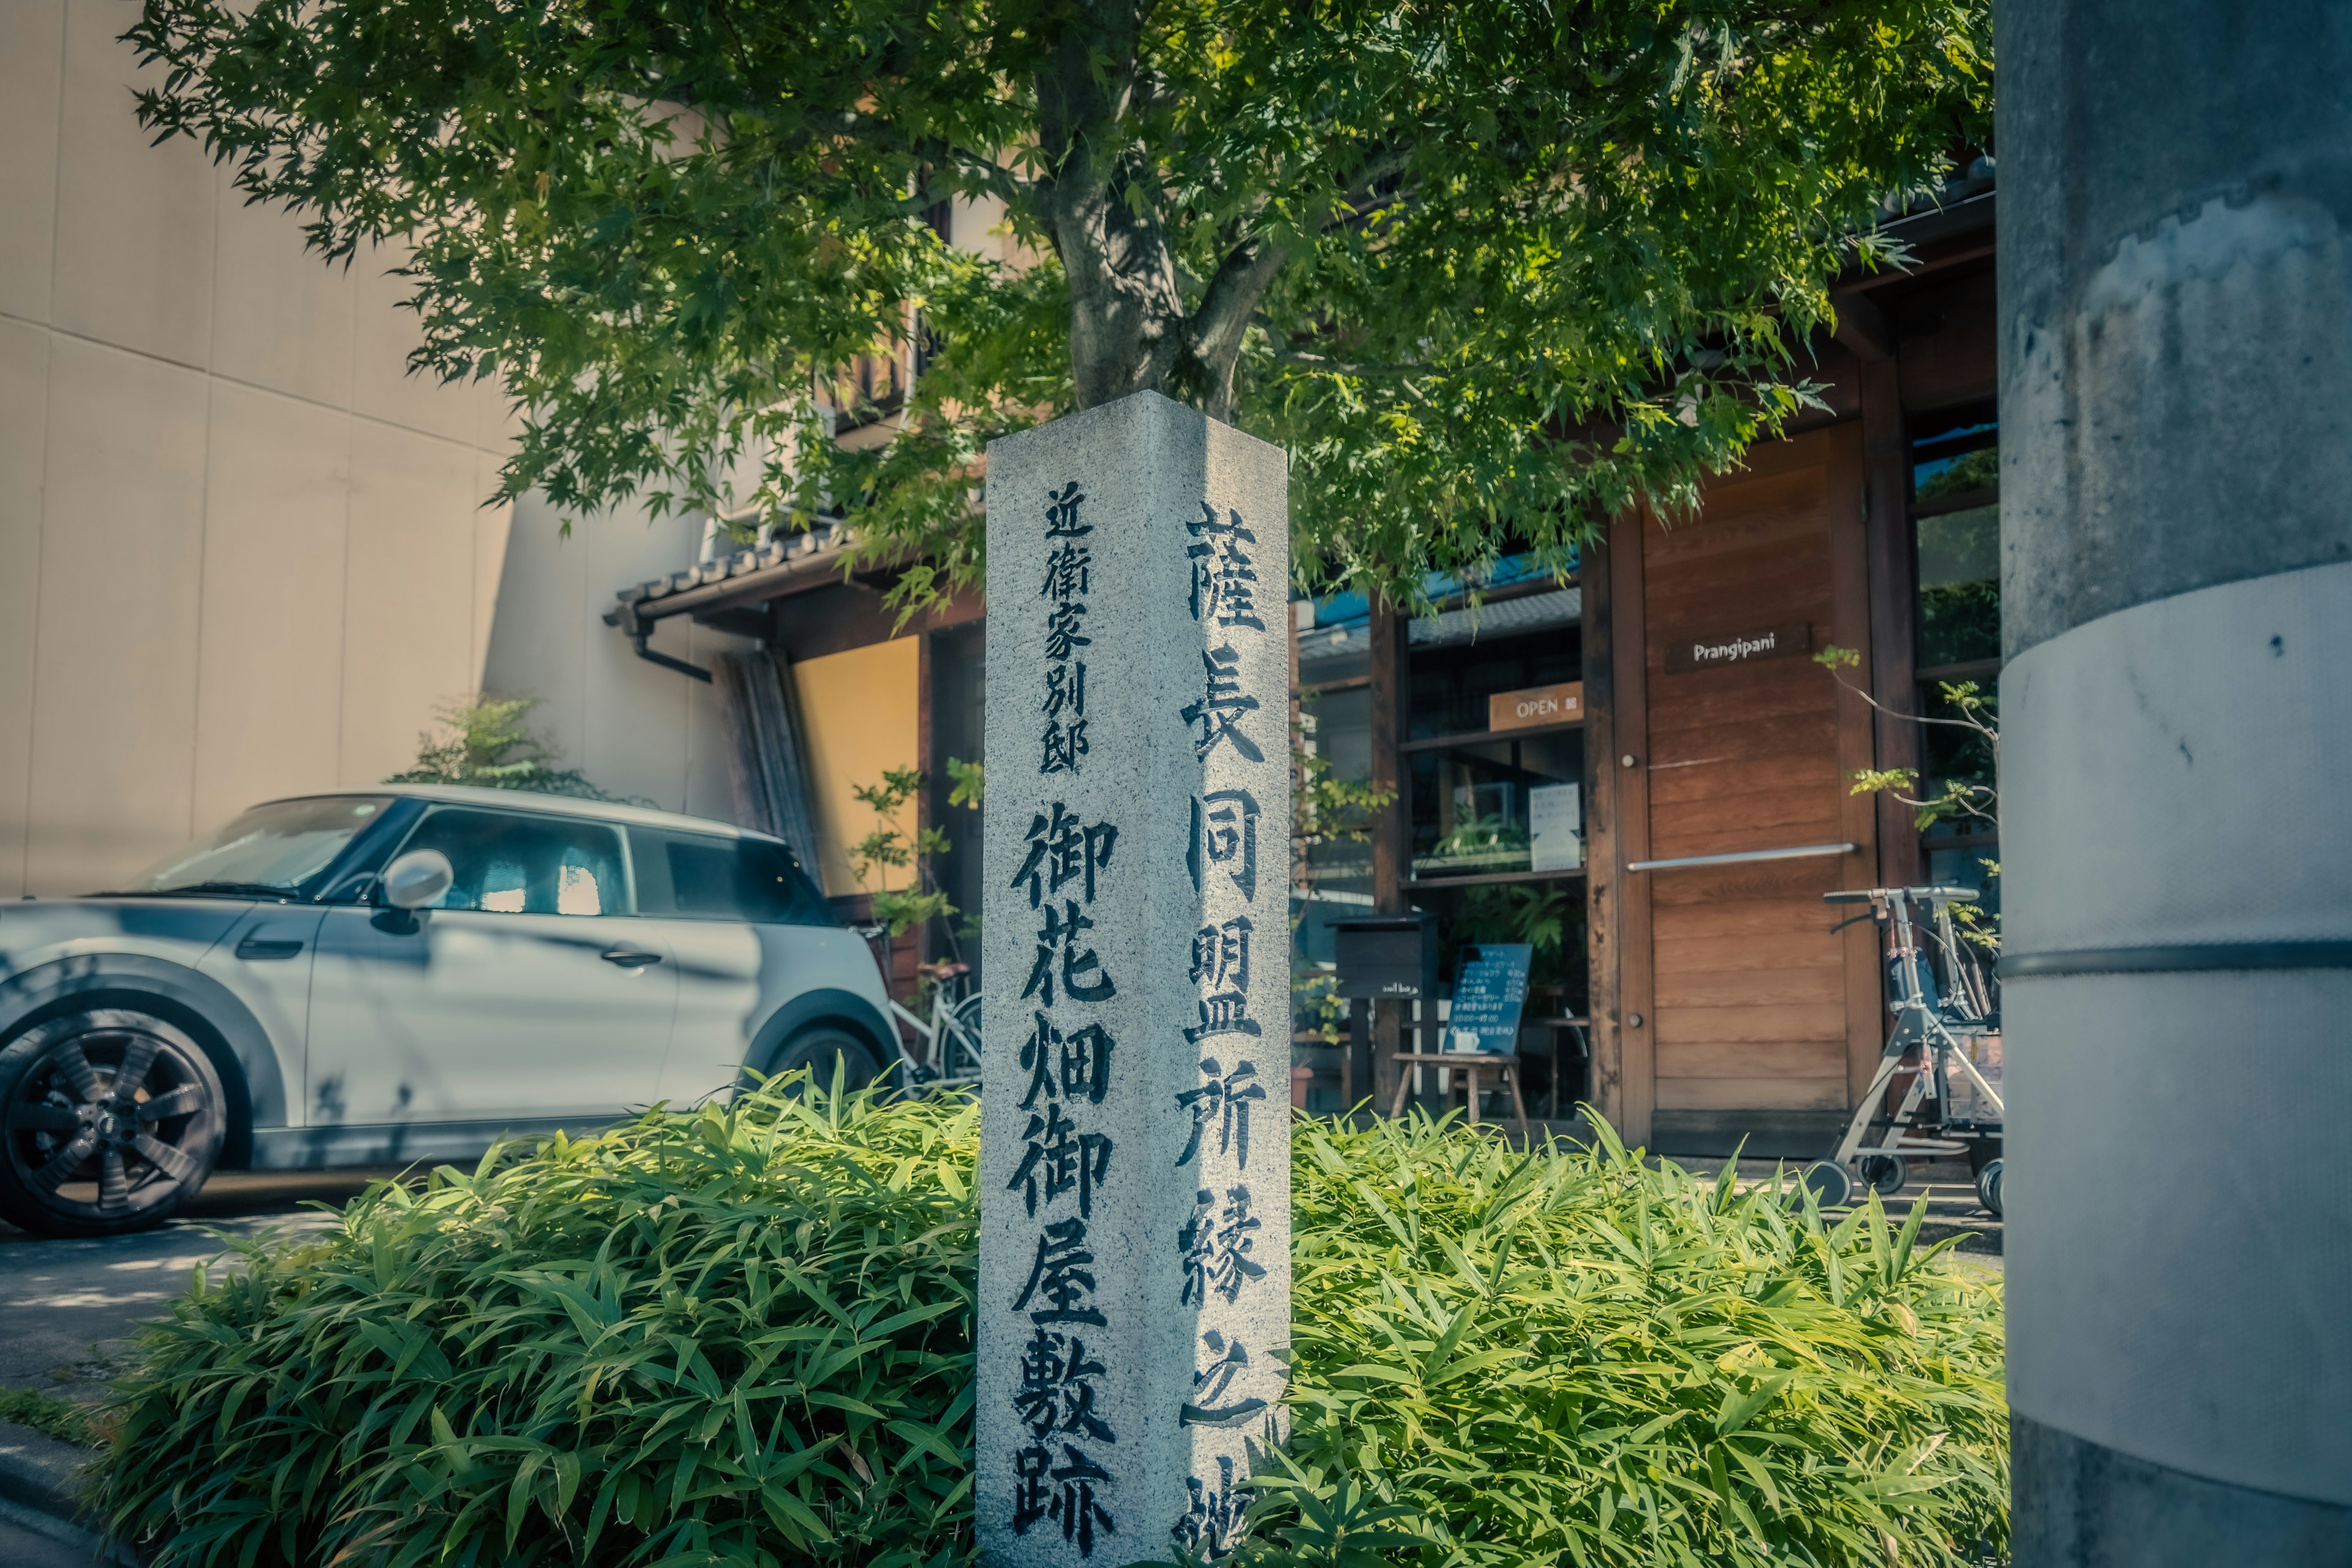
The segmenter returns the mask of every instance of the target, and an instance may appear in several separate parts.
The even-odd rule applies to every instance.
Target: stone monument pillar
[[[989,456],[985,1019],[975,1428],[977,1531],[991,1568],[1129,1563],[1165,1556],[1171,1542],[1213,1558],[1235,1543],[1254,1448],[1273,1439],[1286,1377],[1289,1338],[1289,1007],[1286,463],[1280,451],[1149,391],[992,443]]]

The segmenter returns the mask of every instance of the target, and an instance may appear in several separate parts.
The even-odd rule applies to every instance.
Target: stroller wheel
[[[1825,1209],[1844,1207],[1852,1202],[1854,1191],[1854,1183],[1852,1175],[1843,1164],[1830,1161],[1820,1161],[1806,1168],[1799,1177],[1801,1186],[1811,1191],[1819,1206]]]
[[[2004,1217],[2002,1183],[2003,1162],[2000,1157],[1988,1162],[1977,1176],[1976,1185],[1980,1203],[1997,1217]]]
[[[1883,1197],[1892,1197],[1908,1183],[1908,1162],[1901,1155],[1867,1155],[1859,1162],[1862,1177]]]

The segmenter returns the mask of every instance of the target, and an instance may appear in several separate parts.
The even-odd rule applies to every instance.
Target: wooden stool
[[[1419,1066],[1437,1068],[1439,1093],[1451,1093],[1451,1070],[1461,1069],[1467,1076],[1467,1120],[1472,1125],[1480,1122],[1481,1074],[1491,1071],[1499,1075],[1499,1086],[1507,1087],[1522,1135],[1533,1138],[1519,1086],[1517,1057],[1512,1054],[1469,1052],[1397,1052],[1391,1058],[1400,1065],[1398,1086],[1390,1112],[1391,1118],[1401,1117],[1412,1081],[1409,1069]]]

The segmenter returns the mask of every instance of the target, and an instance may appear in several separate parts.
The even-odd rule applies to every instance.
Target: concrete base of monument
[[[984,946],[991,1089],[982,1102],[974,1500],[982,1557],[1002,1568],[1061,1568],[1160,1557],[1173,1545],[1213,1559],[1237,1544],[1252,1465],[1279,1432],[1289,1341],[1287,858],[1289,803],[1286,464],[1284,453],[1154,394],[1139,394],[993,443],[990,454]]]

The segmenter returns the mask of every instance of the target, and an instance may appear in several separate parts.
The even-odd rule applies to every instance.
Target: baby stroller
[[[1888,1195],[1906,1184],[1912,1156],[1968,1155],[1979,1200],[1996,1215],[2002,1215],[2001,1148],[2002,1100],[1975,1059],[1989,1035],[1997,1040],[2000,1026],[1981,967],[1955,933],[1950,907],[1977,900],[1977,889],[1932,886],[1832,892],[1823,896],[1832,904],[1869,903],[1869,915],[1884,931],[1896,1018],[1875,1072],[1832,1157],[1807,1167],[1802,1178],[1823,1207],[1845,1206],[1857,1195],[1856,1178]],[[1883,1107],[1888,1083],[1908,1068],[1913,1078],[1891,1116]],[[1955,1090],[1962,1079],[1970,1091],[1967,1114],[1957,1114]],[[1933,959],[1939,959],[1948,983],[1939,989]]]

